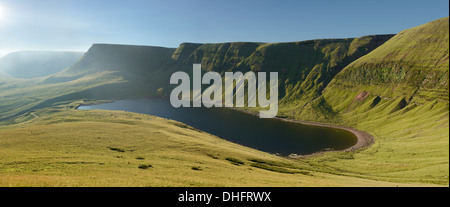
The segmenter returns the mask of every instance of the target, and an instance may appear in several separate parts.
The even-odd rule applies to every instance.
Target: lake
[[[79,109],[87,110],[96,109],[125,111],[146,114],[174,120],[178,121],[232,142],[266,152],[283,156],[287,156],[291,154],[305,155],[326,150],[344,150],[356,144],[357,140],[356,136],[352,133],[346,130],[327,127],[307,125],[275,119],[261,119],[257,116],[234,110],[227,108],[173,108],[168,100],[160,99],[127,99],[109,103],[87,106],[80,106]]]

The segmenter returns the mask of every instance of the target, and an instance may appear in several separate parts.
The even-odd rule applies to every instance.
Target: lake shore
[[[292,159],[309,157],[329,152],[348,152],[355,151],[359,149],[366,148],[372,145],[375,141],[373,136],[367,132],[350,127],[344,126],[340,126],[329,124],[313,122],[297,120],[288,118],[278,117],[273,118],[277,119],[282,121],[296,123],[306,125],[314,126],[331,128],[344,130],[350,132],[355,135],[356,139],[356,143],[348,148],[340,150],[335,150],[335,149],[319,151],[314,153],[308,154],[299,155],[295,154],[292,154],[288,156],[282,156],[284,157]],[[98,101],[90,101],[86,103],[79,103],[75,109],[77,109],[81,106],[85,106],[96,105],[104,103],[112,103],[118,100],[100,100]],[[232,107],[228,109],[230,109],[247,114],[254,116],[259,116],[259,114],[253,112],[247,111],[241,108]]]
[[[329,152],[348,152],[355,151],[359,149],[366,148],[370,146],[375,143],[375,140],[373,136],[367,132],[350,127],[333,125],[332,124],[328,124],[313,122],[304,121],[287,118],[277,117],[273,118],[276,119],[281,120],[283,121],[297,123],[305,125],[310,125],[315,126],[326,127],[345,130],[350,132],[354,134],[355,135],[357,139],[357,143],[354,145],[343,150],[332,150],[322,151],[306,155],[302,155],[290,156],[288,157],[293,159],[300,158],[309,157]],[[233,108],[235,107],[231,108],[231,109],[252,115],[257,116],[259,116],[259,114],[250,112],[239,108]]]

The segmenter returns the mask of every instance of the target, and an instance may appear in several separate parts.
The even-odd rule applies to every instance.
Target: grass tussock
[[[108,147],[108,149],[110,149],[112,151],[121,152],[125,152],[125,149],[114,147]]]
[[[225,159],[231,163],[231,164],[236,165],[238,166],[246,164],[244,162],[238,159],[230,157],[228,157]]]
[[[142,164],[137,167],[140,169],[144,169],[145,170],[146,169],[153,168],[153,166],[148,164]]]

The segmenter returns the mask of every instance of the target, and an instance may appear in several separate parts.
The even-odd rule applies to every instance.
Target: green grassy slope
[[[436,183],[448,185],[449,181],[449,123],[448,80],[449,18],[444,18],[433,22],[401,32],[383,45],[348,66],[334,78],[324,91],[323,95],[306,106],[287,107],[283,109],[287,115],[297,119],[326,122],[355,127],[366,131],[374,135],[376,139],[375,145],[366,150],[354,154],[351,160],[334,159],[334,153],[313,158],[311,162],[338,171],[343,171],[363,177],[372,177],[376,179],[390,181]]]
[[[81,99],[117,99],[125,97],[130,97],[157,96],[157,89],[167,85],[171,73],[173,61],[171,57],[175,49],[167,48],[144,46],[107,45],[103,44],[97,44],[92,46],[88,52],[75,64],[58,73],[44,77],[26,80],[14,79],[4,79],[0,87],[0,121],[12,121],[13,124],[15,118],[20,115],[27,115],[31,111],[44,108],[56,103],[66,101],[71,101]]]
[[[172,73],[180,70],[191,73],[193,63],[201,63],[204,69],[222,72],[232,70],[240,70],[245,71],[260,67],[266,70],[276,64],[280,64],[283,68],[278,67],[273,70],[283,72],[281,84],[282,95],[286,94],[286,102],[292,102],[292,97],[298,97],[304,91],[315,95],[310,97],[302,96],[307,101],[311,100],[332,78],[331,73],[335,74],[342,69],[344,65],[367,53],[387,40],[392,36],[368,36],[356,39],[324,40],[276,44],[249,43],[197,44],[188,43],[182,44],[178,49],[146,46],[115,45],[105,44],[94,44],[78,62],[62,71],[42,78],[27,80],[21,80],[7,79],[0,87],[0,121],[6,121],[40,108],[44,108],[56,102],[84,99],[118,99],[128,97],[143,97],[156,96],[170,93],[170,89],[175,86],[169,84],[169,79]],[[305,80],[310,81],[303,84],[304,88],[294,85]]]
[[[109,86],[124,82],[122,78],[116,76],[110,72],[106,71],[87,75],[86,75],[74,80],[66,82],[42,84],[42,79],[19,80],[15,79],[5,80],[4,84],[0,85],[0,124],[11,123],[15,123],[15,119],[23,115],[26,115],[35,110],[45,108],[62,101],[68,101],[96,96],[99,98],[110,98],[107,93],[100,93],[97,89],[105,86]],[[85,92],[83,96],[77,94]]]
[[[319,185],[395,185],[409,183],[415,185],[430,184],[449,185],[449,168],[448,37],[448,17],[402,32],[395,36],[370,36],[353,39],[321,40],[287,43],[264,43],[182,44],[178,49],[151,47],[95,44],[78,63],[59,73],[42,78],[27,81],[8,79],[0,79],[0,123],[4,125],[0,133],[4,137],[2,146],[9,150],[2,154],[12,165],[3,165],[0,169],[4,175],[0,182],[29,185],[35,177],[50,185],[89,185],[89,176],[99,176],[102,166],[85,166],[90,155],[112,156],[97,149],[104,148],[106,143],[97,143],[96,148],[85,151],[69,164],[75,171],[65,171],[67,164],[57,165],[65,159],[63,150],[47,160],[38,160],[36,168],[40,173],[34,174],[29,162],[35,154],[44,153],[38,150],[22,160],[9,156],[23,151],[15,141],[27,142],[36,139],[29,132],[42,127],[39,138],[48,137],[57,142],[57,137],[74,138],[81,141],[69,145],[75,146],[110,129],[121,129],[111,135],[119,146],[136,136],[156,140],[169,137],[179,146],[162,143],[156,146],[168,149],[166,153],[181,154],[187,153],[186,157],[168,156],[179,163],[194,163],[199,158],[202,170],[216,165],[212,171],[204,170],[205,174],[198,174],[190,167],[172,166],[167,160],[155,159],[168,167],[158,173],[160,181],[139,173],[131,156],[126,161],[133,164],[127,167],[108,157],[102,157],[98,163],[108,163],[120,167],[107,166],[112,173],[104,179],[117,181],[110,185],[149,185],[138,181],[143,177],[159,185],[190,185],[190,181],[206,176],[205,182],[192,184],[196,186],[219,185],[239,185],[242,180],[251,179],[245,185],[304,186]],[[182,140],[190,136],[197,136],[184,127],[171,134],[177,124],[156,120],[163,125],[137,121],[143,118],[129,113],[119,120],[108,112],[79,112],[66,109],[76,101],[86,99],[115,99],[127,97],[146,97],[168,93],[170,89],[168,82],[170,75],[177,70],[192,71],[192,63],[201,63],[206,71],[279,71],[281,100],[279,115],[300,120],[322,122],[355,127],[370,133],[376,138],[375,144],[369,148],[351,152],[332,152],[296,160],[288,160],[292,168],[287,168],[285,164],[272,164],[248,161],[256,157],[269,155],[252,150],[249,157],[242,155],[247,149],[239,147],[232,149],[218,149],[214,145],[202,143],[192,151],[183,147],[196,142],[191,139]],[[233,172],[226,170],[230,161],[223,161],[233,153],[238,154],[235,158],[242,160],[250,167],[249,172],[233,167]],[[206,151],[210,154],[225,150],[225,156],[219,156],[221,161],[206,161],[196,153]],[[294,175],[290,177],[279,173],[298,170],[321,175],[313,177]],[[120,176],[120,172],[138,173],[135,180]],[[40,161],[56,167],[49,171],[40,170]],[[90,169],[91,174],[79,177],[81,168]],[[142,140],[136,140],[129,144],[136,147],[142,144]],[[145,151],[150,157],[164,152]],[[272,161],[282,162],[287,160],[271,156]],[[60,134],[56,129],[64,129],[68,134]],[[23,171],[10,166],[23,166]],[[106,181],[101,181],[97,185],[105,185]],[[171,136],[160,136],[157,132],[165,134]],[[61,176],[70,179],[66,182]],[[95,128],[89,127],[94,122]],[[258,173],[263,169],[264,175]]]
[[[192,128],[181,123],[147,115],[124,112],[95,110],[89,111],[67,109],[55,107],[46,111],[40,111],[34,119],[20,124],[0,128],[0,186],[169,186],[368,186],[407,186],[424,184],[406,184],[376,181],[331,173],[324,173],[301,160],[290,160],[238,145]]]
[[[449,26],[449,18],[444,18],[401,32],[385,44],[373,51],[368,55],[354,62],[335,78],[330,86],[330,91],[334,88],[350,90],[357,90],[366,89],[371,92],[380,96],[388,98],[393,98],[402,97],[408,102],[420,104],[436,100],[440,102],[448,102],[449,80]]]

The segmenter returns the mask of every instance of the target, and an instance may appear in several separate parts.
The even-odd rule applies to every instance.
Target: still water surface
[[[284,156],[292,154],[304,155],[326,150],[343,150],[356,144],[357,140],[354,134],[345,130],[326,127],[306,125],[275,119],[261,119],[257,116],[252,115],[226,108],[173,108],[168,100],[158,99],[127,99],[110,103],[87,106],[80,106],[79,109],[89,110],[93,109],[116,110],[147,114],[174,120],[181,122],[235,143],[263,151]]]

